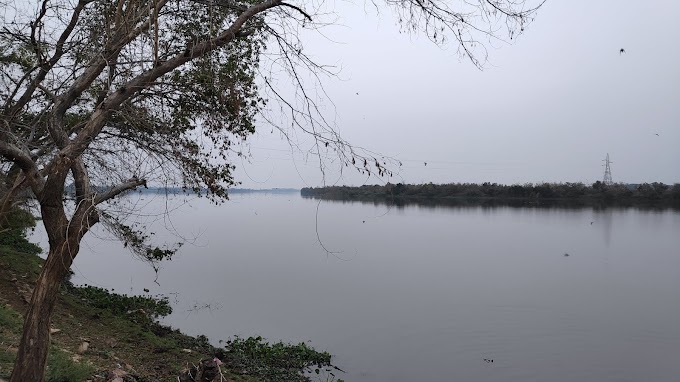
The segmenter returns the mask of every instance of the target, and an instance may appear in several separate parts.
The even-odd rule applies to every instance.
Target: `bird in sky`
[[[659,136],[659,134],[657,133],[654,134],[657,136]]]
[[[424,165],[427,166],[427,162],[424,162]]]
[[[620,51],[620,55],[624,53],[626,53],[625,49],[623,48],[621,48]]]

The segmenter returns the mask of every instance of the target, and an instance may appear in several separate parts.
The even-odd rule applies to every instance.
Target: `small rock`
[[[117,340],[113,339],[108,339],[104,341],[106,345],[107,346],[111,348],[115,348],[116,347],[118,343]]]
[[[123,382],[125,381],[128,374],[127,372],[119,368],[108,371],[106,374],[106,381],[109,382]]]
[[[25,284],[18,283],[17,286],[17,290],[20,296],[21,296],[25,303],[30,303],[31,298],[32,294],[33,291],[31,287]]]
[[[79,347],[77,352],[80,354],[82,354],[86,352],[89,346],[90,342],[86,340],[84,340]]]
[[[121,369],[115,369],[111,371],[111,373],[112,377],[117,378],[122,378],[128,375],[129,374],[125,371]]]

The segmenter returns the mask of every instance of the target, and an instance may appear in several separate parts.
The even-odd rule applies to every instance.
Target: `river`
[[[91,233],[76,260],[74,281],[139,294],[145,288],[170,296],[175,312],[163,321],[189,334],[206,334],[215,344],[232,336],[261,335],[271,340],[302,341],[333,354],[335,363],[347,372],[339,376],[349,382],[448,381],[524,382],[535,381],[678,381],[680,369],[680,212],[668,210],[482,207],[392,206],[366,203],[320,202],[292,194],[235,194],[230,201],[218,207],[203,199],[146,195],[126,197],[148,227],[154,227],[156,240],[186,243],[173,261],[164,263],[157,276],[149,266],[128,254],[120,243],[111,240],[101,229]]]

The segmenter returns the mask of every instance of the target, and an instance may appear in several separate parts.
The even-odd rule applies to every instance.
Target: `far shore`
[[[668,185],[662,183],[624,184],[616,184],[606,185],[599,181],[591,185],[580,183],[552,183],[513,185],[504,185],[493,183],[474,184],[468,183],[443,184],[437,185],[432,183],[415,185],[405,184],[367,185],[358,187],[344,186],[337,186],[314,188],[302,188],[301,197],[327,200],[373,202],[397,205],[417,204],[463,206],[470,205],[495,206],[512,206],[523,207],[527,206],[596,207],[680,208],[680,184]]]

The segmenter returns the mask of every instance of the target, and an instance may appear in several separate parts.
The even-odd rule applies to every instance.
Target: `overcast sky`
[[[336,1],[337,25],[322,30],[330,40],[315,34],[305,35],[305,50],[320,62],[343,67],[338,78],[324,80],[325,88],[334,104],[326,103],[325,114],[334,120],[343,137],[352,143],[398,159],[404,164],[392,182],[424,183],[477,182],[519,183],[532,182],[592,182],[603,179],[602,161],[609,152],[614,182],[680,182],[680,21],[680,0],[623,1],[619,0],[548,0],[526,32],[512,45],[497,43],[488,46],[490,61],[481,72],[467,60],[458,58],[456,46],[438,47],[423,36],[400,34],[396,20],[388,10],[378,15],[369,7]],[[290,153],[288,146],[266,126],[248,140],[253,156],[250,162],[237,161],[237,180],[252,188],[323,186],[317,160]],[[325,184],[382,184],[388,179],[368,178],[349,173],[340,176],[328,171]]]

